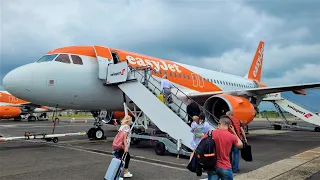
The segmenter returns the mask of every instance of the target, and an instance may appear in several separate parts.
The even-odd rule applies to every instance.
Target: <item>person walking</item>
[[[173,89],[174,87],[171,82],[167,79],[167,75],[164,75],[161,81],[161,88],[160,90],[162,94],[163,94],[165,98],[165,102],[167,102],[169,104],[173,103],[172,102],[171,91],[172,87]]]
[[[130,125],[132,121],[132,117],[128,115],[127,115],[122,119],[120,129],[119,127],[118,133],[113,142],[113,148],[117,157],[120,158],[125,154],[123,153],[127,153],[126,155],[124,169],[124,173],[123,177],[126,178],[131,178],[133,175],[129,172],[128,167],[129,167],[130,157],[129,150],[131,138],[131,130]],[[117,140],[121,139],[123,144],[122,144],[120,149],[114,149],[114,147],[119,147]],[[123,139],[120,138],[123,137]],[[124,134],[121,134],[122,133]]]
[[[230,111],[229,110],[226,114],[231,120],[230,125],[232,125],[234,127],[236,134],[243,143],[247,143],[247,139],[243,128],[242,128],[240,120],[234,117],[232,112]],[[239,154],[239,149],[237,146],[233,146],[232,149],[231,158],[233,173],[237,173],[240,171],[239,168],[239,158],[240,158]],[[231,129],[229,129],[229,132],[233,133]]]
[[[188,103],[189,103],[187,106],[187,114],[189,115],[188,118],[188,125],[191,126],[192,121],[192,117],[195,116],[199,116],[200,112],[201,112],[199,107],[192,99],[188,99]]]

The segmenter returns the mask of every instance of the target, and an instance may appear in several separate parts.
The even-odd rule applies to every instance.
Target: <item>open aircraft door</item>
[[[107,78],[107,74],[108,66],[109,64],[113,64],[113,60],[112,55],[109,49],[109,48],[101,46],[93,46],[98,62],[99,67],[99,71],[98,78],[104,80],[108,79]]]

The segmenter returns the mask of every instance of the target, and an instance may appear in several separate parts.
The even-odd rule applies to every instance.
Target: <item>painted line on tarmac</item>
[[[260,129],[258,130],[252,130],[250,131],[249,129],[249,134],[247,135],[248,137],[252,136],[263,135],[268,135],[279,134],[291,132],[293,131],[285,130],[278,130],[264,129]]]
[[[79,151],[96,154],[98,155],[102,155],[110,157],[113,157],[113,155],[109,152],[97,150],[80,147],[74,146],[57,145],[55,144],[47,144],[50,146],[58,147],[63,148],[70,149],[74,150]],[[135,156],[131,156],[131,160],[137,162],[139,162],[156,166],[161,167],[163,167],[177,170],[189,172],[189,170],[185,168],[175,167],[167,165],[165,165],[162,161],[161,163],[153,162],[148,160],[148,162],[146,159],[142,160],[139,159]],[[166,162],[166,164],[171,164],[171,162]],[[179,165],[181,165],[180,163]]]

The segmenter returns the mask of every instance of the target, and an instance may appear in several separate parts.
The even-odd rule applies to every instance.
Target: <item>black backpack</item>
[[[215,170],[216,166],[217,159],[216,148],[214,140],[212,138],[212,130],[207,133],[208,135],[209,136],[201,140],[195,151],[194,156],[196,156],[197,160],[201,166],[204,170]]]

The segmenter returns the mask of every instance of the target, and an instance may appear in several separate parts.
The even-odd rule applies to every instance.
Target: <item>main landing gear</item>
[[[88,138],[91,140],[99,140],[106,139],[106,137],[104,131],[101,127],[103,126],[103,122],[102,122],[105,111],[91,111],[92,114],[95,120],[94,124],[94,127],[90,128],[87,133]]]

